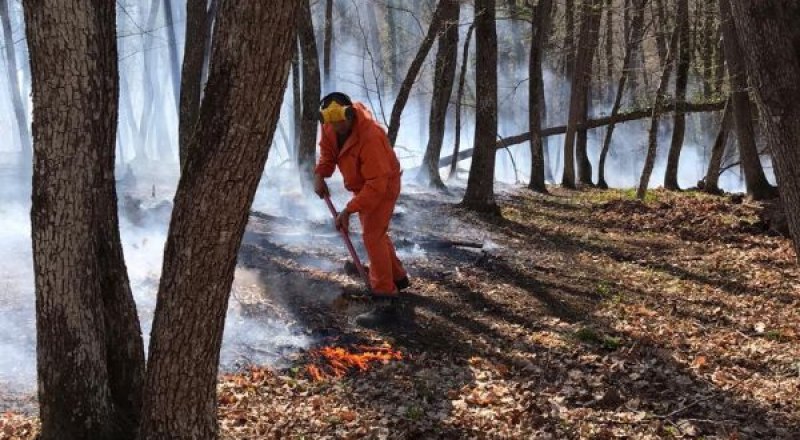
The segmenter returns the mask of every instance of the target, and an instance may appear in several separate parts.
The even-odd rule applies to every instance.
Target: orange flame
[[[353,346],[353,351],[349,351],[343,347],[325,346],[309,353],[312,362],[306,366],[306,372],[313,381],[320,381],[330,377],[341,378],[353,371],[363,372],[368,370],[369,364],[378,362],[385,364],[393,360],[402,360],[403,356],[401,352],[394,350],[388,346],[360,346]]]

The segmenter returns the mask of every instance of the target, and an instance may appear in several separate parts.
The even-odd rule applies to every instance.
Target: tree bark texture
[[[686,102],[686,94],[691,57],[690,32],[688,6],[688,0],[678,0],[678,10],[676,20],[676,28],[679,35],[676,71],[674,103]],[[679,190],[678,176],[680,157],[684,142],[686,127],[686,116],[680,109],[673,112],[673,129],[670,148],[668,154],[665,174],[664,187],[669,190]]]
[[[497,137],[497,39],[495,17],[495,0],[476,0],[475,9],[476,53],[476,121],[474,141],[475,149],[470,170],[466,191],[462,204],[466,208],[482,212],[498,212],[494,196],[495,141]]]
[[[720,0],[719,3],[722,19],[723,44],[731,87],[731,96],[733,100],[733,108],[740,158],[745,178],[747,194],[756,200],[762,200],[777,197],[777,190],[767,181],[759,156],[753,124],[753,118],[747,82],[747,72],[743,60],[735,24],[731,15],[730,0]]]
[[[429,133],[427,146],[420,171],[420,178],[430,186],[443,189],[445,186],[439,173],[438,162],[440,157],[446,126],[446,117],[454,82],[458,48],[460,4],[458,0],[440,0],[442,31],[438,38],[438,47],[434,77],[434,85],[429,122]]]
[[[800,17],[797,3],[790,0],[732,0],[731,4],[733,16],[752,87],[763,123],[765,136],[772,153],[779,190],[798,257],[800,257],[800,166],[800,123],[800,44],[796,26]]]
[[[414,84],[426,58],[444,23],[442,10],[444,2],[440,1],[437,6],[432,18],[431,23],[418,51],[407,72],[400,87],[392,109],[388,130],[388,135],[391,145],[394,145],[399,132],[402,113],[407,102]]]
[[[127,276],[119,234],[114,174],[115,141],[118,95],[115,6],[113,2],[50,0],[24,3],[26,30],[33,74],[34,134],[33,194],[31,215],[36,294],[37,352],[41,439],[132,439],[139,419],[144,362],[144,353],[137,315]]]
[[[21,150],[26,158],[30,159],[32,155],[31,137],[26,113],[22,98],[22,94],[17,76],[17,67],[14,42],[10,22],[10,12],[8,0],[0,0],[0,22],[2,22],[2,28],[4,39],[9,95],[11,97],[17,128]]]
[[[202,438],[213,439],[218,437],[215,388],[225,316],[239,248],[253,198],[267,158],[268,146],[274,133],[286,84],[293,45],[296,40],[295,26],[300,0],[242,0],[235,2],[222,2],[214,31],[213,61],[195,135],[190,139],[201,146],[192,147],[177,189],[165,252],[149,352],[140,439]]]
[[[185,164],[188,152],[188,146],[190,142],[190,136],[194,130],[199,111],[202,85],[202,73],[206,50],[208,26],[207,27],[208,15],[206,1],[189,1],[187,3],[187,14],[184,53],[181,72],[179,124],[179,155],[181,167]]]
[[[529,62],[529,125],[531,141],[531,170],[528,188],[536,192],[547,193],[545,182],[545,161],[543,141],[541,131],[545,109],[544,100],[544,88],[542,63],[544,57],[543,51],[550,27],[550,20],[553,4],[552,0],[541,0],[535,8],[532,25],[532,35]]]
[[[310,184],[313,180],[313,169],[316,157],[316,148],[317,130],[319,125],[318,118],[320,95],[320,72],[310,4],[310,0],[301,0],[302,5],[298,12],[298,33],[302,58],[302,111],[300,131],[300,139],[298,147],[297,158],[302,180]]]
[[[635,55],[638,51],[644,34],[644,10],[647,0],[632,0],[631,3],[633,10],[631,16],[630,32],[627,36],[627,40],[626,49],[623,62],[623,69],[619,80],[611,113],[612,118],[616,117],[619,113],[627,81],[632,72],[634,77],[637,73],[632,71],[635,65]],[[605,135],[598,166],[598,187],[605,189],[609,187],[605,179],[605,168],[607,156],[610,150],[611,142],[615,126],[614,121],[608,125]]]
[[[571,81],[569,114],[564,145],[564,171],[562,179],[562,186],[569,188],[576,188],[575,171],[576,148],[575,148],[578,125],[586,120],[587,103],[592,62],[597,43],[597,32],[599,25],[599,11],[602,0],[588,0],[583,6],[581,26],[573,76]],[[582,173],[581,178],[585,177],[588,159],[585,149],[581,148],[578,154],[579,166]],[[588,163],[588,177],[591,182],[591,165]]]

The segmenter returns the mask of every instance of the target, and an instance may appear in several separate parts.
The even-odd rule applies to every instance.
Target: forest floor
[[[550,438],[554,439],[667,438],[790,439],[800,434],[800,274],[790,240],[767,231],[759,217],[761,205],[738,198],[652,191],[644,203],[634,200],[632,191],[564,190],[552,187],[550,196],[508,189],[497,195],[503,216],[476,215],[456,207],[457,197],[409,191],[403,195],[391,231],[415,284],[404,294],[399,321],[373,332],[352,325],[352,317],[367,305],[339,298],[344,287],[358,284],[342,270],[343,248],[336,233],[325,225],[308,225],[312,238],[290,239],[298,220],[254,214],[240,253],[240,265],[259,272],[262,283],[275,293],[262,298],[238,298],[255,315],[284,316],[309,332],[317,343],[307,351],[287,356],[287,368],[275,369],[253,366],[221,375],[219,416],[224,439],[297,438]],[[33,438],[37,423],[28,416],[10,413],[0,416],[0,438]]]

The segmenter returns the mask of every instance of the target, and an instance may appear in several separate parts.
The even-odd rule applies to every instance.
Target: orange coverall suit
[[[388,234],[388,228],[401,187],[401,174],[399,161],[389,142],[385,132],[362,103],[356,102],[352,106],[356,114],[351,132],[343,146],[338,145],[336,133],[330,124],[323,124],[320,146],[320,157],[314,173],[324,178],[331,177],[337,165],[343,177],[345,188],[356,195],[347,203],[347,210],[352,213],[358,213],[363,231],[363,239],[370,262],[370,282],[373,293],[387,295],[397,295],[395,281],[406,277],[406,272],[396,255],[394,246]]]

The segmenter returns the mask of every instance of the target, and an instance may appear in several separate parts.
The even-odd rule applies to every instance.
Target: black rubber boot
[[[370,328],[375,328],[390,324],[396,320],[398,311],[397,299],[393,298],[377,298],[373,300],[373,308],[369,311],[359,315],[355,319],[355,323],[361,327]]]
[[[407,276],[403,278],[398,280],[395,280],[395,284],[398,290],[401,291],[406,289],[410,287],[411,283],[408,277]]]

